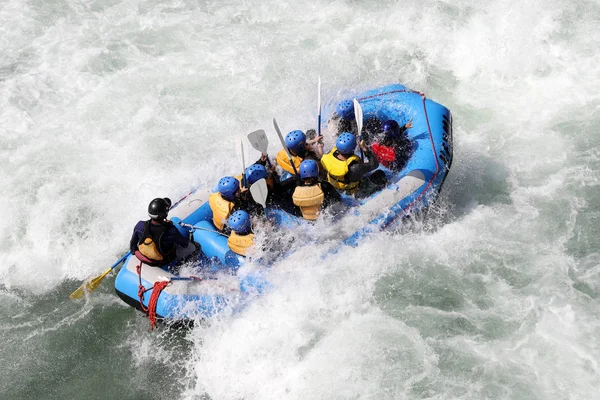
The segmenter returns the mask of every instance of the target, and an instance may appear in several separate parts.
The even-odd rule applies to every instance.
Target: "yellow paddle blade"
[[[85,293],[90,293],[97,289],[97,288],[108,273],[112,272],[112,267],[103,272],[100,276],[93,279],[87,281],[70,295],[69,298],[73,300],[83,297]]]

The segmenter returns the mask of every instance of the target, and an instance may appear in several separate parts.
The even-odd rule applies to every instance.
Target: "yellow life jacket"
[[[330,152],[324,155],[321,160],[321,163],[328,173],[328,180],[336,189],[351,192],[355,191],[359,187],[359,182],[347,182],[345,178],[349,169],[349,165],[353,162],[360,161],[359,157],[353,154],[345,160],[340,160],[335,157],[334,154],[337,150],[335,146]]]
[[[293,195],[293,201],[296,206],[300,207],[304,218],[308,220],[315,220],[318,218],[324,199],[324,193],[319,183],[311,186],[299,186],[295,188]]]
[[[277,163],[286,171],[293,175],[295,174],[294,170],[286,153],[284,148],[277,153],[276,158]],[[295,167],[297,172],[299,173],[300,164],[304,159],[298,156],[291,155]]]
[[[216,192],[210,195],[208,201],[213,214],[213,223],[217,229],[222,230],[234,206],[234,203],[226,200],[222,197],[220,193]]]
[[[228,239],[228,245],[230,249],[234,252],[239,255],[246,256],[247,251],[253,244],[254,236],[255,235],[251,233],[246,235],[239,235],[234,232],[230,232],[232,233]]]
[[[160,252],[158,243],[163,233],[167,230],[169,226],[165,224],[167,226],[161,226],[161,230],[156,240],[151,234],[150,230],[151,220],[144,222],[144,230],[140,239],[138,243],[138,252],[149,260],[151,265],[156,265],[160,264],[164,259],[164,255]]]

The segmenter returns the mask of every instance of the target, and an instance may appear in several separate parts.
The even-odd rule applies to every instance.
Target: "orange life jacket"
[[[293,175],[295,174],[294,169],[291,164],[286,152],[283,148],[277,153],[276,158],[277,164],[286,171]],[[301,157],[292,155],[292,160],[294,164],[296,170],[299,174],[300,163],[304,160]]]
[[[158,233],[158,237],[152,235],[150,231],[151,220],[149,220],[144,223],[144,230],[140,239],[138,242],[138,250],[135,252],[139,259],[149,265],[162,265],[165,259],[165,255],[162,254],[160,250],[160,240],[165,231],[169,229],[170,225],[167,223],[159,225],[160,232]]]
[[[293,201],[296,206],[300,207],[304,218],[308,220],[316,220],[319,216],[324,199],[324,193],[319,183],[311,186],[297,186],[294,191],[293,196]]]
[[[218,230],[224,230],[223,229],[228,217],[229,217],[234,206],[233,202],[223,199],[220,193],[216,192],[210,195],[208,201],[213,214],[213,223]]]
[[[254,234],[251,233],[246,235],[240,235],[234,232],[230,232],[232,233],[228,239],[228,245],[231,250],[235,253],[239,255],[246,256],[248,249],[253,246]]]

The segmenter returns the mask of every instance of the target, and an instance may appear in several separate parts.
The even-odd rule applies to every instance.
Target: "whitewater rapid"
[[[6,220],[0,234],[0,284],[3,375],[0,398],[80,398],[343,399],[498,399],[597,398],[600,385],[600,291],[599,214],[600,142],[600,4],[593,1],[342,1],[141,1],[99,0],[84,2],[0,1],[0,202]],[[316,123],[316,82],[320,75],[327,109],[353,93],[398,81],[449,107],[454,117],[454,161],[438,206],[426,221],[417,221],[407,231],[379,235],[323,261],[327,243],[278,263],[269,276],[275,287],[239,315],[222,317],[187,334],[147,331],[147,322],[115,297],[110,281],[87,301],[71,304],[65,300],[84,278],[101,273],[125,252],[134,223],[144,218],[148,201],[157,196],[181,197],[197,186],[211,186],[222,176],[237,171],[234,138],[262,127],[270,134],[272,154],[279,149],[270,121],[275,116],[284,131],[313,128]]]

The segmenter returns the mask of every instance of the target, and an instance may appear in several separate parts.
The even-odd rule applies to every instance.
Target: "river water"
[[[420,1],[282,1],[100,0],[83,2],[0,0],[0,202],[5,222],[0,234],[0,399],[597,399],[600,385],[600,227],[600,3],[580,0]],[[449,107],[454,115],[455,160],[438,203],[429,218],[400,233],[378,235],[323,261],[321,245],[278,263],[270,275],[274,288],[240,314],[218,318],[190,332],[148,331],[148,320],[116,298],[111,276],[85,301],[71,302],[67,296],[87,277],[101,273],[125,252],[133,224],[144,217],[147,201],[158,196],[181,197],[198,185],[210,185],[236,169],[235,136],[263,127],[274,138],[269,120],[276,116],[283,130],[314,128],[316,117],[316,81],[321,76],[326,107],[361,90],[400,82]]]

